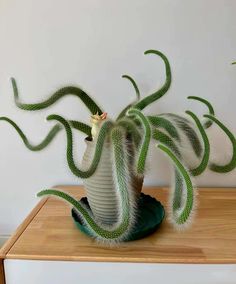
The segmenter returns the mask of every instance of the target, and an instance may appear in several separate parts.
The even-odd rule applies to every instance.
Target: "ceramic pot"
[[[99,164],[94,174],[90,178],[84,179],[83,183],[85,188],[88,201],[93,214],[97,220],[103,223],[108,224],[112,224],[116,222],[118,218],[117,196],[114,183],[112,165],[113,165],[112,158],[112,153],[110,141],[104,142],[104,146]],[[87,139],[85,139],[87,146],[84,155],[82,165],[84,169],[88,169],[92,161],[94,155],[96,143]],[[143,179],[132,176],[131,180],[132,188],[136,194],[136,198],[139,198],[143,183]],[[133,155],[130,155],[130,166],[133,162]],[[132,151],[130,146],[131,153]]]

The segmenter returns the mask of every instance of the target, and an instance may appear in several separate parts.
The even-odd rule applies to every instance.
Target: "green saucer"
[[[165,214],[164,208],[161,203],[154,198],[148,195],[141,193],[138,206],[138,213],[137,222],[132,232],[126,240],[127,241],[137,240],[145,237],[153,233],[159,227],[162,222],[164,218]],[[72,209],[72,216],[75,223],[78,229],[87,235],[91,236],[91,235],[86,225],[82,224],[81,220],[77,213],[75,209]],[[89,205],[86,196],[80,200],[89,207]]]

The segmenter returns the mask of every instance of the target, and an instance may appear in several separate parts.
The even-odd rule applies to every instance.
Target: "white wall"
[[[161,50],[167,54],[172,66],[173,76],[173,84],[167,96],[146,110],[150,113],[169,112],[180,112],[189,108],[200,114],[206,110],[200,103],[187,101],[186,97],[190,95],[202,96],[210,100],[214,105],[218,116],[236,133],[235,113],[236,97],[236,67],[229,65],[236,57],[236,0],[177,0],[173,1],[161,0],[95,0],[64,0],[43,0],[39,1],[27,0],[0,0],[0,115],[7,115],[16,121],[35,142],[40,141],[53,124],[45,121],[47,114],[56,113],[61,114],[68,118],[78,119],[88,121],[89,115],[85,107],[74,98],[68,97],[49,110],[30,114],[14,107],[12,90],[9,78],[13,75],[17,80],[21,95],[25,102],[34,102],[46,97],[58,87],[68,84],[79,84],[97,100],[111,116],[115,116],[119,110],[135,97],[129,83],[119,77],[126,72],[136,78],[144,96],[162,84],[164,79],[163,62],[153,56],[143,57],[143,51],[151,48]],[[0,134],[0,234],[6,234],[11,232],[38,200],[34,197],[38,190],[57,184],[74,184],[82,182],[75,179],[67,168],[65,160],[65,138],[62,132],[48,149],[40,153],[33,153],[26,150],[15,131],[5,123],[1,121]],[[167,159],[153,149],[150,164],[150,171],[146,179],[146,184],[169,185],[170,169]],[[198,185],[215,186],[236,186],[235,171],[227,175],[218,175],[207,172],[196,181]],[[217,161],[230,156],[230,144],[216,127],[210,131],[214,142],[214,154]],[[82,136],[78,136],[77,148],[78,160],[82,156],[84,145]]]

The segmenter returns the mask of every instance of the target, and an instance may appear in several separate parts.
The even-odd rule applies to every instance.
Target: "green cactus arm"
[[[116,120],[118,120],[124,117],[129,108],[131,108],[138,100],[139,102],[140,96],[140,92],[138,87],[136,83],[133,78],[128,75],[122,75],[122,78],[125,78],[129,80],[133,86],[135,90],[136,96],[136,100],[124,108],[118,116]]]
[[[181,158],[181,154],[179,149],[177,145],[175,143],[172,138],[167,135],[159,130],[155,130],[157,129],[153,130],[152,138],[164,145],[168,147],[170,149],[176,154],[178,158]],[[182,178],[178,171],[176,169],[175,172],[175,189],[173,199],[173,208],[176,209],[180,208],[182,201],[183,185]]]
[[[191,128],[188,124],[180,123],[179,124],[180,128],[184,131],[185,135],[187,136],[190,143],[192,147],[192,148],[197,156],[200,157],[202,155],[202,151],[203,151],[201,143],[198,136],[193,128]]]
[[[71,127],[84,133],[90,138],[91,138],[91,127],[88,125],[79,121],[75,120],[70,120],[68,121]]]
[[[182,203],[184,186],[183,185],[183,179],[180,173],[175,169],[175,188],[173,196],[173,205],[172,203],[173,210],[176,210],[180,208]],[[172,138],[167,135],[159,130],[154,129],[153,132],[152,137],[157,141],[166,146],[173,151],[178,158],[181,158],[181,154],[179,149],[178,147],[175,143]]]
[[[205,99],[201,98],[202,97],[193,96],[189,96],[188,99],[191,99],[199,101],[206,105],[209,111],[209,114],[214,116],[215,114],[214,108],[213,107],[210,102]],[[214,123],[210,120],[208,120],[204,122],[204,128],[207,129]]]
[[[134,79],[128,75],[122,75],[122,78],[128,79],[131,83],[133,86],[135,90],[136,96],[136,101],[139,101],[140,99],[140,92],[138,87]]]
[[[132,139],[134,143],[136,146],[137,147],[139,146],[141,139],[141,134],[139,130],[139,128],[135,123],[134,121],[127,117],[125,117],[121,119],[117,122],[117,125],[119,125],[125,128],[126,129],[128,134],[131,134]]]
[[[19,126],[13,121],[10,118],[6,117],[0,117],[0,121],[5,121],[12,125],[13,127],[17,132],[21,138],[23,142],[28,149],[32,151],[40,151],[47,147],[53,140],[58,133],[62,128],[59,124],[55,125],[49,132],[45,138],[41,142],[36,145],[33,145],[26,136]],[[77,121],[69,121],[70,124],[71,122],[72,127],[83,132],[89,136],[91,136],[91,127],[81,122]]]
[[[199,157],[202,155],[202,151],[203,151],[201,143],[198,136],[196,132],[191,125],[189,120],[183,117],[176,114],[170,113],[166,114],[163,114],[163,116],[173,118],[173,120],[176,124],[178,128],[179,128],[184,132],[190,143],[195,154]]]
[[[143,54],[155,54],[161,57],[161,58],[164,62],[166,71],[166,80],[163,86],[158,90],[152,94],[139,101],[139,102],[134,105],[134,107],[140,110],[144,109],[144,108],[162,97],[168,90],[171,84],[171,70],[169,62],[167,58],[164,54],[159,51],[155,50],[148,50]]]
[[[193,176],[197,176],[203,173],[206,169],[208,165],[210,152],[210,144],[206,133],[200,121],[194,113],[190,111],[186,111],[186,114],[190,115],[194,121],[197,127],[198,128],[202,138],[204,146],[204,151],[200,164],[195,168],[190,170],[190,171]]]
[[[94,220],[94,219],[87,210],[81,203],[82,202],[77,201],[71,196],[64,192],[52,189],[40,191],[37,196],[41,197],[47,195],[53,195],[61,198],[66,201],[70,204],[75,208],[92,235],[97,239],[103,241],[111,243],[121,241],[126,239],[130,233],[133,227],[135,220],[135,205],[132,200],[132,196],[131,195],[133,191],[129,188],[130,184],[130,179],[128,167],[128,152],[127,147],[125,141],[126,137],[125,132],[121,127],[114,127],[111,131],[111,138],[113,147],[114,165],[114,174],[115,182],[117,193],[120,197],[118,199],[121,204],[117,207],[120,209],[119,216],[119,220],[112,226],[107,226],[103,224],[100,224]]]
[[[153,130],[152,138],[164,145],[166,146],[174,152],[178,158],[181,158],[181,154],[179,149],[177,145],[175,143],[172,138],[167,135],[159,130],[155,130],[157,129]],[[176,210],[181,207],[183,196],[183,192],[184,188],[183,183],[183,179],[179,172],[175,169],[175,190],[173,196],[173,202],[172,206],[174,210]]]
[[[97,113],[102,114],[103,112],[93,99],[88,96],[84,91],[77,87],[71,86],[64,87],[60,89],[53,94],[47,99],[46,100],[39,103],[27,104],[20,102],[20,100],[17,86],[16,82],[14,78],[11,78],[13,89],[15,104],[16,104],[18,108],[25,110],[32,111],[41,110],[46,108],[52,105],[63,97],[68,95],[72,95],[77,97],[82,100],[82,101],[90,111],[93,115]]]
[[[190,121],[186,118],[178,114],[174,113],[163,113],[158,115],[161,117],[167,117],[169,119],[171,118],[179,122],[186,123],[186,124],[190,124]]]
[[[188,172],[181,162],[169,148],[161,144],[157,146],[157,147],[167,154],[174,164],[176,169],[179,173],[182,178],[184,183],[185,183],[186,193],[185,204],[180,206],[183,208],[179,208],[182,210],[173,210],[173,222],[177,225],[184,225],[189,219],[193,210],[194,204],[194,200],[193,185],[190,176]],[[173,204],[173,208],[175,208],[176,204],[175,207]]]
[[[179,172],[175,169],[175,188],[173,196],[173,205],[172,203],[173,210],[176,210],[180,208],[182,203],[184,186],[183,185],[183,179]],[[174,152],[178,158],[181,158],[181,154],[179,149],[178,147],[175,143],[172,138],[167,135],[159,130],[155,130],[157,129],[153,130],[152,138],[164,145],[166,146]]]
[[[181,155],[180,151],[171,137],[170,137],[161,131],[156,129],[155,128],[152,132],[152,138],[157,141],[158,141],[162,144],[163,144],[169,148],[179,157],[181,157]]]
[[[184,195],[183,197],[184,188],[184,184],[182,175],[180,174],[178,170],[175,169],[174,177],[175,179],[172,203],[172,206],[173,212],[180,209],[183,203]]]
[[[129,109],[133,106],[133,103],[130,104],[123,109],[120,113],[116,119],[116,121],[118,121],[124,117]]]
[[[55,120],[61,123],[65,129],[67,138],[67,161],[70,169],[72,173],[78,177],[83,178],[88,178],[93,175],[96,170],[100,160],[103,149],[103,146],[106,138],[110,130],[113,125],[113,122],[109,120],[105,121],[102,125],[100,129],[96,143],[95,151],[93,159],[91,164],[88,170],[84,171],[75,165],[74,159],[73,156],[73,139],[72,130],[70,124],[62,117],[58,115],[51,115],[47,117],[47,120]]]
[[[149,147],[152,133],[151,132],[151,128],[150,124],[148,120],[145,116],[140,110],[131,108],[133,109],[128,110],[128,111],[127,115],[133,117],[137,118],[141,123],[144,131],[143,136],[143,140],[141,143],[138,156],[137,163],[137,174],[141,174],[142,175],[144,173],[145,169],[146,160]]]
[[[163,117],[157,116],[147,116],[148,119],[150,123],[154,126],[158,128],[162,128],[167,131],[168,134],[172,137],[180,141],[180,137],[178,131],[174,125],[167,119]]]
[[[235,169],[236,165],[236,138],[228,128],[216,118],[214,116],[210,115],[205,115],[203,116],[209,119],[210,119],[219,126],[228,137],[230,140],[232,144],[232,148],[233,152],[231,160],[228,163],[224,165],[218,165],[214,163],[211,163],[209,166],[210,169],[215,172],[222,173],[226,173],[231,171]]]
[[[10,119],[6,117],[0,117],[0,121],[5,121],[7,122],[14,127],[14,128],[20,136],[23,142],[28,149],[32,151],[39,151],[47,147],[51,142],[57,134],[61,129],[60,125],[56,125],[52,128],[44,139],[40,143],[36,145],[32,145],[26,136],[20,128],[15,122]]]

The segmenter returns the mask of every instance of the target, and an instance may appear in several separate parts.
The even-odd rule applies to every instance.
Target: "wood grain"
[[[16,230],[12,236],[8,239],[0,250],[0,259],[4,259],[6,256],[8,252],[18,239],[30,223],[40,210],[46,202],[47,200],[47,198],[43,199],[33,208],[33,209],[21,224]]]
[[[4,272],[3,259],[0,259],[0,284],[5,284],[5,276]]]
[[[152,235],[142,240],[135,241],[121,244],[119,247],[105,247],[78,231],[73,223],[69,207],[61,200],[50,197],[14,243],[8,252],[5,258],[14,259],[60,260],[121,262],[180,263],[220,263],[224,264],[229,263],[236,264],[236,188],[207,188],[198,190],[199,207],[193,226],[185,231],[175,231],[168,222],[166,218],[159,230]],[[142,190],[147,194],[154,196],[163,203],[168,213],[168,205],[167,198],[170,190],[166,188],[149,187]],[[84,190],[80,187],[61,187],[62,189],[71,193],[77,198],[84,196]]]

